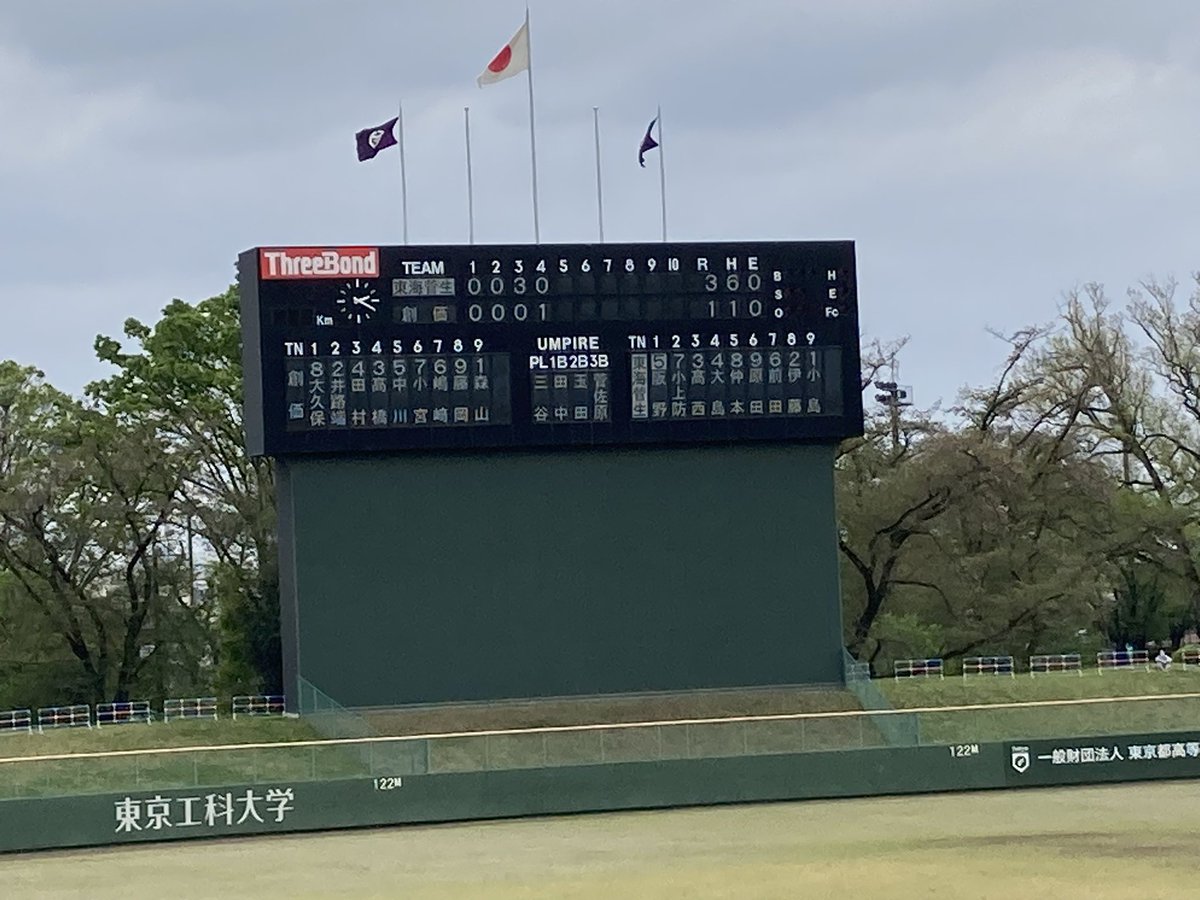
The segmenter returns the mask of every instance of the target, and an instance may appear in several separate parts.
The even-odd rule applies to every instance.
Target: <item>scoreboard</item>
[[[239,255],[247,441],[251,454],[277,456],[447,448],[770,441],[833,442],[863,433],[854,247],[852,242],[724,242],[718,243],[288,247],[255,248]]]

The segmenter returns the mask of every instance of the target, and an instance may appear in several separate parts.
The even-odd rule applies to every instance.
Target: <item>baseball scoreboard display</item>
[[[256,455],[393,451],[412,449],[770,441],[833,442],[863,433],[853,242],[734,243],[256,248],[239,256],[249,449]]]

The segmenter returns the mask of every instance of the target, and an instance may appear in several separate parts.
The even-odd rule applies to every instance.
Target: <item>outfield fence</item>
[[[857,661],[847,652],[843,651],[843,658],[846,675],[846,687],[856,698],[864,711],[894,713],[893,707],[879,688],[871,679],[870,664]],[[889,746],[913,746],[919,741],[917,720],[915,716],[887,715],[874,717],[873,722]]]
[[[95,712],[95,723],[97,727],[134,723],[149,724],[153,722],[154,718],[148,701],[127,701],[101,704],[97,704]]]
[[[1082,653],[1064,653],[1032,655],[1018,665],[1016,658],[1010,655],[975,656],[962,658],[961,662],[934,657],[926,658],[898,659],[892,662],[892,677],[896,680],[942,678],[948,672],[960,672],[965,677],[990,675],[1014,677],[1018,671],[1027,671],[1033,676],[1069,673],[1083,676],[1085,669]],[[1086,671],[1094,671],[1099,674],[1118,671],[1152,671],[1155,661],[1150,651],[1144,650],[1107,650],[1096,653],[1094,670],[1089,662]],[[1190,647],[1179,650],[1177,659],[1180,668],[1186,670],[1200,670],[1200,648]],[[847,682],[870,678],[871,665],[851,660],[846,665]]]
[[[163,706],[163,722],[182,719],[199,720],[217,720],[219,715],[218,710],[218,699],[214,697],[196,697],[194,698],[177,698],[165,700]]]
[[[604,763],[719,758],[905,746],[956,745],[1005,740],[1032,740],[1070,735],[1113,735],[1180,731],[1200,723],[1200,693],[881,710],[783,714],[434,733],[389,737],[330,738],[290,742],[181,747],[0,757],[0,799],[61,796],[242,784],[279,783],[592,765]]]
[[[989,675],[994,676],[1006,675],[1010,677],[1015,677],[1014,657],[1010,656],[981,656],[979,657],[968,657],[963,660],[962,673],[964,678]]]
[[[893,662],[893,675],[896,680],[911,678],[926,678],[935,677],[939,679],[944,678],[944,666],[942,658],[925,658],[921,659],[898,659]]]
[[[0,710],[0,733],[19,731],[32,732],[36,729],[40,733],[50,729],[82,727],[89,728],[131,723],[151,724],[157,719],[149,700],[135,700],[96,704],[95,709],[85,703],[37,708],[36,716],[31,709]],[[161,720],[167,722],[183,719],[217,719],[220,704],[217,697],[169,698],[163,701]],[[239,715],[252,717],[285,715],[286,698],[282,695],[239,695],[231,699],[228,707],[235,720]],[[361,728],[342,731],[334,736],[361,736],[366,733]],[[325,705],[331,709],[338,705],[327,697]]]
[[[1149,671],[1151,664],[1149,652],[1145,650],[1124,650],[1120,651],[1102,651],[1097,654],[1097,670],[1102,674],[1106,671]]]
[[[1067,653],[1063,654],[1048,654],[1031,656],[1029,660],[1029,671],[1031,676],[1068,673],[1083,674],[1082,657],[1080,653]]]
[[[39,732],[49,729],[81,727],[92,728],[90,705],[78,704],[74,705],[39,708],[37,712],[37,726]]]
[[[29,734],[33,733],[33,712],[29,709],[17,709],[0,711],[0,733],[11,733],[20,732]]]
[[[236,720],[240,715],[253,717],[266,716],[279,716],[285,713],[285,697],[281,695],[240,695],[232,697],[231,704],[231,717]]]
[[[306,723],[310,725],[319,733],[328,738],[353,737],[369,737],[379,734],[367,719],[359,713],[343,706],[304,678],[299,677],[299,713],[303,716]]]

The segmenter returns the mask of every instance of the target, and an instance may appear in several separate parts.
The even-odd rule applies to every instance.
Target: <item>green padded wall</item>
[[[833,491],[833,447],[809,445],[742,445],[692,448],[414,455],[349,459],[296,459],[278,462],[285,674],[290,694],[301,676],[345,706],[360,706],[831,682],[841,681],[841,631]]]
[[[23,784],[34,796],[0,800],[0,851],[250,835],[366,826],[691,805],[1118,782],[1200,778],[1200,757],[1175,754],[1172,748],[1190,746],[1197,734],[1193,732],[1071,738],[948,746],[921,746],[664,760],[408,775],[386,779],[394,789],[378,790],[378,781],[367,775],[336,780],[272,779],[261,772],[254,784],[178,784],[179,770],[170,766],[141,773],[142,783],[126,792],[76,796],[36,796],[55,782],[51,771],[44,786],[33,778]],[[1120,760],[1063,763],[1055,754],[1082,747],[1120,750]],[[246,798],[253,794],[258,815],[205,819],[210,798],[218,811],[226,792],[236,815],[246,809]],[[1150,759],[1132,757],[1133,745],[1165,745],[1170,752]],[[147,815],[151,803],[168,816],[169,826]],[[268,754],[262,759],[267,772],[281,760]],[[287,800],[272,812],[268,793]],[[132,809],[138,827],[121,827]],[[230,771],[240,771],[247,757],[243,755]],[[381,751],[373,760],[386,760],[389,754]]]

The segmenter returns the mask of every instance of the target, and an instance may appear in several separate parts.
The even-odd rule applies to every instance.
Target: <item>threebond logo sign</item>
[[[284,280],[338,278],[350,276],[376,277],[379,273],[379,248],[357,247],[335,248],[260,248],[259,275],[261,280]]]

